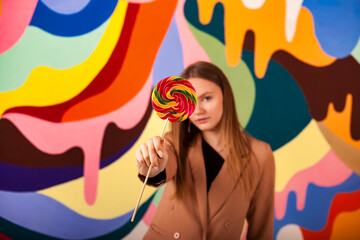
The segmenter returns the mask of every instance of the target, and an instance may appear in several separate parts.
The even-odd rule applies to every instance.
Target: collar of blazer
[[[221,169],[216,177],[212,183],[208,193],[207,194],[206,181],[206,173],[203,153],[201,143],[201,136],[199,133],[194,141],[194,145],[189,148],[189,153],[190,167],[195,185],[196,195],[202,223],[204,229],[206,229],[207,223],[209,221],[218,213],[224,204],[226,200],[233,191],[242,175],[241,173],[234,179],[230,174],[228,170],[228,164],[225,160]]]

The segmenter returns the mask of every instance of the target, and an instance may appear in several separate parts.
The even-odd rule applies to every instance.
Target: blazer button
[[[224,226],[227,230],[228,229],[230,228],[230,223],[228,222],[226,222]]]
[[[180,237],[180,236],[179,232],[175,232],[173,236],[174,236],[174,239],[179,239]]]

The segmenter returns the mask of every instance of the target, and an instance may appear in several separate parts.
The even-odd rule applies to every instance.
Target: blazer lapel
[[[194,142],[194,146],[189,148],[190,169],[192,174],[195,187],[196,196],[199,209],[200,216],[204,232],[206,235],[207,227],[207,221],[208,217],[207,206],[207,197],[206,178],[205,165],[202,151],[201,140],[201,135],[199,134],[196,138]]]
[[[234,179],[232,175],[230,175],[230,173],[228,169],[228,165],[227,161],[225,161],[221,169],[216,177],[213,181],[209,190],[208,195],[209,222],[213,217],[214,217],[221,208],[225,202],[226,200],[233,191],[235,187],[241,176],[241,173]]]

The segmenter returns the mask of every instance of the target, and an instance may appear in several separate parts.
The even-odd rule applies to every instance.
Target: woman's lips
[[[207,122],[208,118],[200,118],[195,121],[200,124]]]

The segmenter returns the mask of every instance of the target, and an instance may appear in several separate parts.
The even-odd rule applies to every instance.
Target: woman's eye
[[[204,97],[204,101],[207,101],[211,99],[211,97]]]

